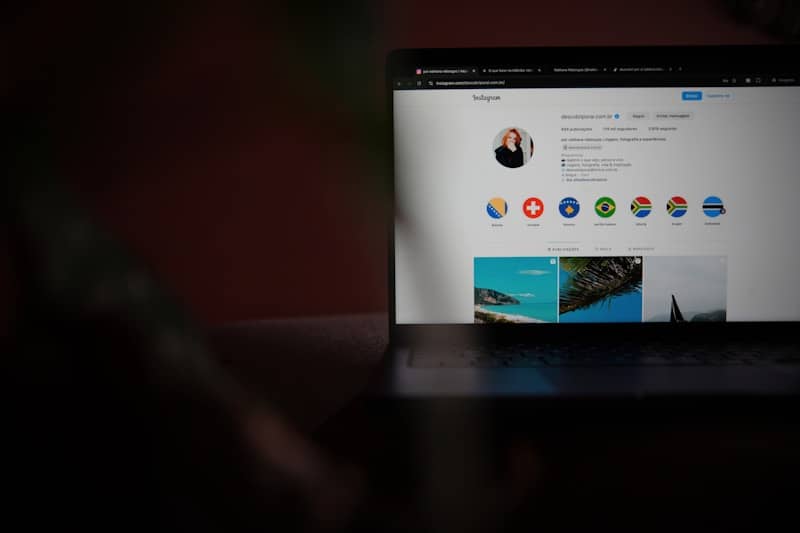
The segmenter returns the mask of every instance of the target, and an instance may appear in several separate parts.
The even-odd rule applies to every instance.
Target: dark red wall
[[[87,83],[71,110],[80,118],[58,133],[66,138],[59,150],[62,171],[97,220],[108,227],[150,266],[159,279],[205,324],[255,318],[384,310],[387,306],[385,236],[386,199],[378,166],[373,163],[363,117],[382,112],[382,64],[386,51],[398,47],[631,44],[757,43],[771,40],[757,29],[737,24],[715,1],[629,2],[515,2],[509,11],[483,1],[391,1],[378,8],[364,1],[363,13],[349,13],[344,20],[317,14],[309,24],[276,5],[271,12],[253,13],[249,4],[227,3],[225,8],[178,10],[148,36],[137,35],[120,60],[92,70],[92,76],[75,76],[75,83]],[[10,38],[27,44],[50,34],[31,54],[33,62],[46,58],[60,42],[51,35],[73,35],[58,22],[61,12],[24,19]],[[291,68],[292,64],[316,66],[320,56],[348,75],[333,80]],[[348,89],[359,97],[357,102],[347,100]],[[325,39],[338,51],[329,56]]]

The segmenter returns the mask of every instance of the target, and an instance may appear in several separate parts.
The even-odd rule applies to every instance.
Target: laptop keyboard
[[[783,346],[771,347],[767,350],[740,345],[718,346],[694,346],[690,347],[675,345],[639,346],[628,346],[624,345],[596,347],[560,345],[544,345],[538,346],[518,345],[499,348],[438,348],[416,349],[411,353],[410,366],[428,368],[453,367],[459,368],[472,367],[480,368],[571,367],[624,366],[708,366],[800,364],[800,355],[795,346]]]

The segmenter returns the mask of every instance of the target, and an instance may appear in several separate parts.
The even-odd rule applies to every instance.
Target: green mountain
[[[515,305],[521,302],[515,298],[491,289],[481,288],[476,287],[474,290],[475,305]]]

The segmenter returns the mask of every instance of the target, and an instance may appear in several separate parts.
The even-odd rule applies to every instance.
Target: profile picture
[[[501,130],[494,139],[493,148],[497,162],[508,168],[518,168],[528,163],[532,158],[534,151],[534,144],[532,139],[528,132],[518,127],[512,127]]]

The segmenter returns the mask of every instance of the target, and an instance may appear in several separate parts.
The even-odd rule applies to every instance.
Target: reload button
[[[701,101],[703,96],[702,91],[682,91],[682,101]]]

